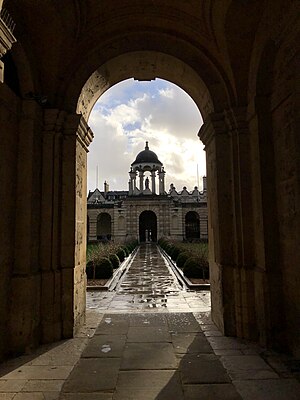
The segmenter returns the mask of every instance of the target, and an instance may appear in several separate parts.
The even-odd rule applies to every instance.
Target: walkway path
[[[126,274],[122,279],[117,288],[116,292],[101,292],[93,291],[87,293],[87,308],[101,312],[105,311],[110,313],[117,312],[185,312],[201,311],[206,312],[210,311],[210,291],[204,291],[199,292],[182,290],[176,278],[165,259],[161,255],[156,245],[152,244],[147,244],[140,246]]]
[[[283,358],[272,352],[267,352],[258,346],[245,341],[222,336],[210,319],[208,292],[182,292],[155,247],[147,246],[140,249],[116,292],[107,294],[95,292],[88,293],[87,324],[73,339],[41,347],[32,354],[9,361],[0,367],[0,400],[188,400],[300,400],[300,384],[286,366]]]

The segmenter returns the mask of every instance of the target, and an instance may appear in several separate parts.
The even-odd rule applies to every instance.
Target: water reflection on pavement
[[[160,254],[157,245],[148,243],[150,244],[142,244],[135,255],[126,273],[117,285],[116,291],[112,292],[90,291],[87,292],[87,308],[101,312],[105,311],[114,312],[152,312],[197,312],[210,311],[210,291],[195,291],[182,289],[164,257]]]

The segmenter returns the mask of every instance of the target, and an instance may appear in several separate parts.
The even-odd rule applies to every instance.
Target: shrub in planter
[[[113,274],[113,268],[112,264],[108,258],[104,258],[97,260],[95,267],[95,279],[106,279],[110,278]]]
[[[115,254],[110,254],[112,255],[108,255],[110,256],[108,257],[112,264],[113,268],[114,269],[118,268],[120,265],[120,261],[117,255]]]
[[[168,255],[171,256],[173,249],[173,245],[169,243],[169,244],[166,245],[164,250],[165,250]]]
[[[176,261],[177,258],[181,252],[181,251],[178,247],[174,246],[170,255],[173,261]]]
[[[87,279],[93,279],[94,271],[94,266],[92,261],[89,261],[86,265],[86,271]]]
[[[183,269],[183,271],[184,275],[189,278],[200,278],[204,279],[203,269],[201,267],[199,261],[199,259],[190,257],[184,264]]]
[[[126,258],[128,255],[129,257],[130,252],[127,246],[122,246],[121,248],[124,250]]]
[[[126,256],[126,254],[123,248],[119,248],[116,253],[116,254],[118,257],[121,263],[122,262],[123,262]]]
[[[180,268],[182,269],[185,263],[188,259],[189,258],[191,257],[190,253],[186,252],[180,252],[180,253],[176,259],[176,265]]]

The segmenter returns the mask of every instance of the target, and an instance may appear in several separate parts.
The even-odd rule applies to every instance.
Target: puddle
[[[103,353],[107,353],[111,351],[111,349],[110,345],[106,344],[104,344],[103,346],[102,344],[101,350]]]
[[[168,296],[178,296],[181,289],[175,276],[170,271],[164,260],[161,256],[156,245],[149,245],[145,246],[141,246],[125,276],[117,289],[117,294],[129,295],[133,295],[133,299],[129,300],[128,303],[142,304],[144,308],[158,308],[167,306]]]

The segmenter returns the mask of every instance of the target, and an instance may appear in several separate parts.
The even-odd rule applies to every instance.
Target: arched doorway
[[[140,214],[139,221],[139,238],[140,242],[146,242],[150,241],[155,242],[157,241],[157,219],[156,214],[152,211],[147,210],[149,211],[144,211]]]
[[[185,219],[185,236],[187,240],[195,240],[200,239],[200,224],[199,215],[194,211],[190,211],[186,214]]]
[[[111,216],[107,213],[100,213],[97,218],[97,240],[104,241],[111,240]]]

